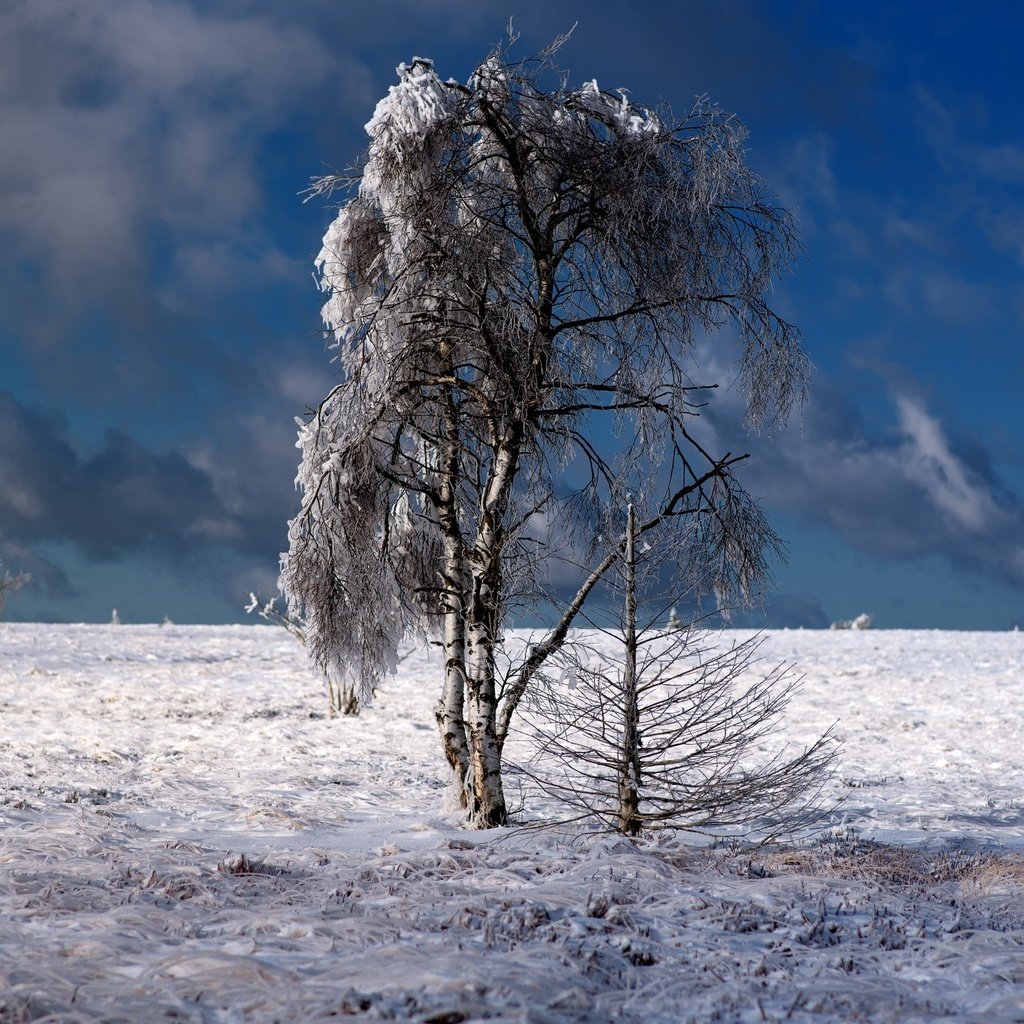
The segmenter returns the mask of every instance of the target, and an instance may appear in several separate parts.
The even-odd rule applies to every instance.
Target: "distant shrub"
[[[848,629],[857,630],[863,630],[870,629],[873,624],[873,617],[867,613],[863,613],[851,620],[837,620],[831,624],[830,629],[835,630],[844,630]]]
[[[20,589],[23,585],[29,581],[30,575],[23,573],[14,576],[5,568],[2,562],[0,562],[0,610],[2,610],[8,595]]]

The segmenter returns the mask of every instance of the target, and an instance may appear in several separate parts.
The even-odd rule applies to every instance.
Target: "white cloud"
[[[901,395],[896,403],[906,444],[900,454],[907,476],[918,483],[927,493],[938,508],[942,509],[958,526],[975,533],[986,531],[998,525],[1003,516],[984,484],[972,477],[964,463],[952,452],[939,421],[928,413],[918,401]]]
[[[15,237],[18,252],[40,264],[64,305],[136,288],[160,256],[152,251],[154,230],[176,238],[187,232],[221,233],[244,225],[262,200],[257,161],[260,145],[309,96],[343,68],[306,25],[280,26],[264,15],[230,16],[174,0],[105,0],[97,4],[74,0],[20,0],[0,12],[0,115],[4,144],[0,149],[0,228]]]

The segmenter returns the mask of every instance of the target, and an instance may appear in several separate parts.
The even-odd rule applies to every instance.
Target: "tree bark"
[[[498,701],[494,649],[502,631],[504,524],[512,482],[516,475],[521,435],[518,427],[513,427],[497,446],[492,470],[483,494],[476,538],[471,557],[472,587],[467,625],[468,681],[468,723],[470,739],[473,787],[472,820],[477,827],[486,828],[507,824],[507,809],[504,796],[501,771],[502,746],[498,728]]]
[[[625,546],[625,597],[623,699],[623,737],[619,773],[619,830],[625,834],[634,835],[640,832],[641,822],[638,813],[639,806],[640,766],[639,747],[640,741],[636,666],[637,656],[635,578],[635,525],[633,504],[628,506]]]
[[[493,647],[493,621],[491,616],[484,616],[484,621],[474,621],[468,628],[470,672],[468,684],[468,722],[471,750],[472,790],[471,817],[473,824],[480,828],[498,827],[507,824],[507,809],[504,797],[501,770],[501,747],[496,733],[497,701]]]
[[[470,745],[464,713],[467,678],[466,596],[469,576],[465,563],[465,546],[458,514],[457,491],[460,470],[458,430],[458,413],[450,387],[445,394],[445,425],[448,431],[436,507],[443,548],[442,584],[443,588],[444,629],[443,646],[445,662],[442,693],[436,713],[444,754],[454,774],[454,785],[461,808],[470,806]]]
[[[443,645],[445,661],[442,695],[436,711],[436,719],[441,736],[444,754],[453,772],[455,790],[462,808],[469,808],[469,778],[470,760],[464,713],[466,685],[465,659],[466,645],[464,618],[460,611],[450,610],[445,612]]]

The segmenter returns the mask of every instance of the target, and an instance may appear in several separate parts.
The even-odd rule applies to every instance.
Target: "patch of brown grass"
[[[811,877],[862,881],[889,887],[922,889],[951,882],[959,885],[965,894],[979,895],[994,892],[1024,892],[1024,858],[1020,854],[997,851],[981,851],[970,853],[958,850],[923,850],[879,843],[855,842],[845,847],[783,848],[763,851],[756,859],[766,875],[806,875]]]

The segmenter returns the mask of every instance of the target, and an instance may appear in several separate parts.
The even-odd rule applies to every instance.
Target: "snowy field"
[[[487,1019],[531,1022],[846,1021],[1024,1022],[1024,634],[909,632],[769,632],[765,657],[794,662],[806,677],[784,730],[798,743],[812,739],[834,721],[846,755],[827,794],[835,806],[819,835],[764,849],[669,832],[635,843],[578,827],[468,832],[449,809],[431,712],[439,682],[436,655],[411,651],[371,708],[356,719],[327,719],[325,698],[296,641],[274,627],[115,627],[0,624],[0,1021],[297,1022],[352,1018],[446,1024]],[[535,824],[556,809],[524,790],[523,823]],[[522,776],[510,775],[510,799],[517,802]]]

